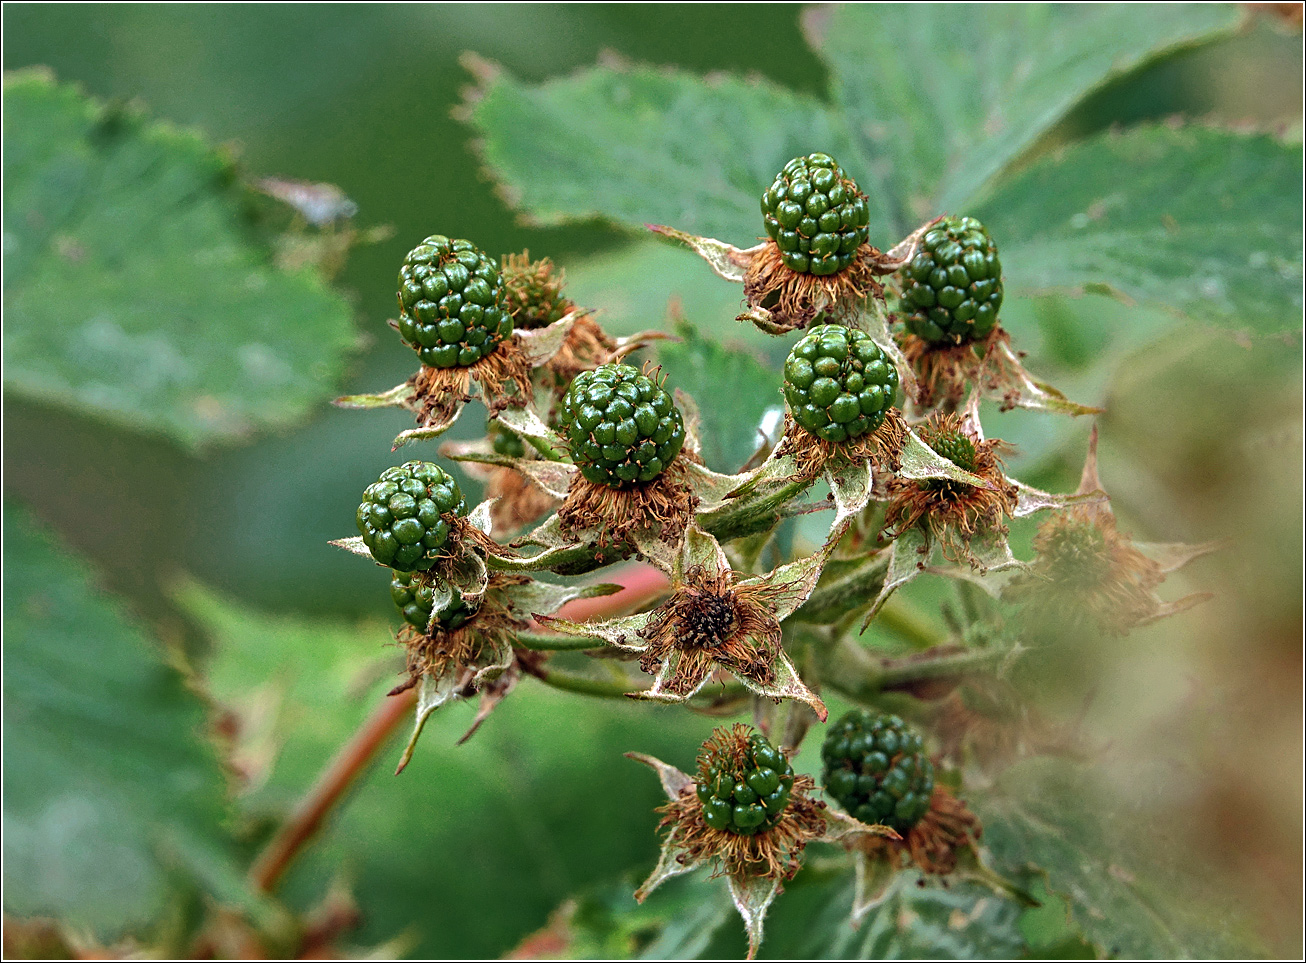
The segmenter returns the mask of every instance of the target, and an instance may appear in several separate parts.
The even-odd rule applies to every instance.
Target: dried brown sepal
[[[496,573],[492,576],[485,596],[477,612],[460,627],[452,631],[436,630],[424,632],[406,624],[398,634],[396,640],[405,650],[405,669],[409,677],[387,694],[395,695],[418,684],[424,676],[437,679],[477,667],[485,655],[511,648],[518,632],[528,626],[528,621],[515,616],[503,600],[502,593],[491,590],[529,583],[530,579],[520,575]]]
[[[783,434],[775,452],[776,459],[792,454],[797,469],[796,476],[806,480],[818,478],[829,463],[837,459],[850,462],[871,461],[878,470],[885,473],[896,471],[900,464],[900,455],[908,427],[897,408],[890,408],[882,424],[875,431],[848,442],[831,442],[814,435],[797,423],[789,412],[785,413]]]
[[[959,433],[970,439],[975,451],[974,466],[959,466],[989,483],[986,488],[945,480],[892,478],[887,487],[889,501],[886,511],[885,532],[896,538],[913,526],[922,525],[940,545],[945,557],[956,563],[969,558],[967,544],[978,533],[1006,533],[1005,520],[1016,509],[1018,489],[1006,479],[1000,454],[1008,447],[1001,441],[980,439],[960,414],[934,414],[919,432],[927,445],[944,434]]]
[[[484,492],[485,498],[495,500],[491,510],[491,516],[494,534],[501,536],[514,532],[537,521],[551,510],[557,504],[557,500],[522,473],[510,468],[496,466],[488,470]]]
[[[578,472],[574,476],[558,515],[563,533],[575,537],[591,537],[598,547],[633,544],[633,536],[641,532],[652,532],[665,543],[673,545],[679,542],[700,501],[689,482],[686,461],[696,459],[691,452],[683,449],[664,471],[651,481],[617,488],[591,482]]]
[[[850,266],[835,274],[824,276],[795,272],[784,264],[781,251],[774,241],[769,239],[751,251],[752,255],[744,280],[745,298],[749,306],[767,311],[774,330],[780,332],[805,328],[822,314],[838,319],[854,314],[869,297],[882,298],[884,289],[877,277],[892,273],[898,264],[869,244],[862,244]]]
[[[514,336],[504,341],[493,351],[468,367],[436,368],[423,365],[406,383],[412,386],[414,395],[412,405],[416,409],[418,426],[425,427],[444,425],[450,421],[459,407],[472,399],[470,392],[472,383],[477,382],[483,400],[492,414],[509,407],[523,407],[532,396],[531,364]],[[510,384],[515,390],[506,390]]]
[[[947,786],[936,782],[927,814],[901,839],[882,836],[864,835],[855,837],[854,845],[870,857],[887,860],[895,869],[912,864],[924,874],[945,875],[956,869],[961,854],[968,850],[973,853],[983,830],[978,819]]]
[[[775,662],[781,650],[781,627],[774,614],[774,599],[783,590],[763,584],[738,586],[739,574],[729,571],[711,572],[699,565],[686,571],[685,582],[669,601],[656,611],[648,625],[636,633],[649,644],[640,659],[641,670],[654,675],[674,650],[683,653],[675,674],[665,687],[667,693],[685,697],[697,691],[717,665],[760,686],[770,686],[776,681]]]
[[[985,339],[961,344],[935,344],[909,333],[902,335],[899,342],[903,353],[916,377],[917,386],[916,405],[924,410],[940,405],[955,406],[966,396],[970,385],[976,385],[987,391],[996,389],[999,383],[1000,353],[995,349],[1000,341],[1009,341],[1009,335],[998,325]]]
[[[714,864],[713,878],[725,875],[764,878],[779,880],[792,878],[800,867],[802,853],[808,842],[824,835],[826,830],[825,804],[809,797],[816,785],[809,775],[797,775],[794,780],[788,806],[775,826],[751,835],[740,835],[708,826],[703,817],[702,806],[692,785],[682,789],[676,797],[656,811],[663,814],[658,830],[669,830],[665,845],[679,851],[678,861],[689,866],[711,860]],[[733,737],[724,730],[718,730],[714,738]]]

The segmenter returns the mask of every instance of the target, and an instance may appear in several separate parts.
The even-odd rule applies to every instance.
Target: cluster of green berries
[[[784,366],[784,394],[793,418],[810,433],[829,442],[842,442],[862,436],[879,428],[894,403],[899,384],[898,372],[885,352],[863,331],[838,325],[823,325],[812,328],[795,344]]]
[[[356,515],[356,521],[364,542],[376,561],[402,573],[429,569],[450,538],[451,526],[443,516],[466,514],[465,500],[455,480],[435,464],[416,461],[385,470],[377,481],[366,489]]]
[[[935,781],[934,767],[925,754],[921,738],[897,716],[854,710],[830,727],[822,747],[824,788],[846,812],[864,823],[885,825],[905,834],[920,821],[928,811]]]
[[[653,480],[675,459],[684,444],[685,434],[682,416],[671,397],[659,384],[629,365],[609,364],[577,375],[559,405],[558,422],[569,443],[572,457],[584,477],[592,483],[618,488]]]
[[[739,835],[751,835],[773,827],[779,822],[788,805],[794,780],[793,769],[787,758],[759,733],[752,733],[742,760],[727,752],[704,758],[695,788],[706,824],[713,829],[726,831]]]
[[[435,587],[433,583],[413,573],[394,572],[391,582],[391,597],[407,623],[424,632],[433,627],[449,631],[459,629],[477,612],[478,608],[468,604],[463,594],[454,588],[451,600],[436,612],[433,620]]]
[[[761,208],[767,233],[780,249],[784,264],[793,271],[821,276],[835,274],[851,264],[859,247],[867,242],[869,215],[866,199],[853,180],[847,177],[834,159],[824,153],[814,153],[788,162],[761,197]]]
[[[996,246],[984,226],[977,219],[948,217],[927,232],[915,257],[901,269],[902,307],[906,329],[927,342],[961,344],[986,338],[995,327],[1003,297],[1000,263]]]
[[[433,234],[406,256],[399,275],[399,330],[406,343],[413,347],[424,365],[437,368],[468,367],[490,354],[513,332],[513,322],[504,305],[504,289],[498,265],[469,241]]]

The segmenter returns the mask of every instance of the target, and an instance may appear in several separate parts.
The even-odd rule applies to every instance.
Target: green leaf
[[[840,121],[824,104],[757,79],[716,76],[707,79],[669,70],[599,67],[536,86],[525,86],[499,68],[476,63],[482,85],[471,97],[464,116],[484,136],[479,145],[482,157],[510,203],[536,224],[550,225],[597,217],[634,229],[656,222],[749,248],[763,232],[759,198],[788,159],[819,150],[833,154],[852,173],[864,167]],[[887,214],[871,195],[871,238],[879,239],[888,225]]]
[[[674,332],[682,340],[659,345],[658,358],[670,374],[667,385],[686,392],[696,401],[701,417],[699,429],[704,459],[708,466],[720,471],[736,472],[756,451],[761,440],[758,430],[766,410],[783,408],[783,401],[779,391],[781,375],[760,363],[754,355],[703,338],[692,324],[680,322]]]
[[[300,910],[316,905],[333,876],[344,872],[365,919],[358,945],[376,944],[408,931],[416,941],[413,956],[431,958],[493,958],[505,953],[524,936],[544,926],[549,913],[569,894],[602,880],[648,871],[657,853],[655,807],[666,800],[657,783],[621,755],[633,746],[688,765],[714,720],[669,714],[650,730],[647,707],[557,692],[526,678],[508,695],[468,743],[456,745],[475,717],[476,699],[449,704],[431,715],[410,766],[399,778],[392,775],[409,729],[409,716],[313,843],[291,868],[279,894]],[[182,604],[211,634],[214,646],[205,679],[214,696],[251,723],[250,738],[239,746],[241,768],[252,776],[241,801],[248,817],[264,822],[285,817],[339,748],[404,676],[391,625],[272,617],[190,585],[179,594]],[[384,598],[389,575],[377,570],[374,590]]]
[[[1110,288],[1130,298],[1169,305],[1199,320],[1272,332],[1302,327],[1302,146],[1286,144],[1272,137],[1189,126],[1138,128],[1125,133],[1109,133],[1054,153],[999,186],[977,209],[1001,246],[1004,271],[1012,294]]]
[[[982,6],[851,4],[811,9],[806,19],[808,38],[830,67],[833,100],[845,111],[847,125],[864,138],[864,155],[873,158],[880,189],[896,199],[899,235],[939,212],[968,213],[964,205],[995,175],[1021,156],[1087,95],[1161,55],[1230,33],[1243,16],[1233,5],[1064,5],[1004,4]]]
[[[206,712],[178,671],[166,664],[156,644],[130,619],[117,601],[94,587],[89,569],[40,530],[23,512],[4,503],[4,910],[16,916],[50,916],[110,941],[126,933],[140,934],[186,896],[180,878],[200,879],[202,887],[227,902],[246,898],[224,822],[226,779],[214,749],[205,737]]]
[[[270,251],[254,239],[230,162],[194,134],[147,120],[137,112],[103,105],[35,70],[7,77],[4,87],[5,389],[196,446],[291,422],[329,395],[354,339],[348,305],[309,270],[290,273],[272,267]]]
[[[997,871],[1009,876],[1045,877],[1047,889],[1067,899],[1072,919],[1088,939],[1112,956],[1152,958],[1219,957],[1260,953],[1240,918],[1186,898],[1193,887],[1178,873],[1159,868],[1160,861],[1171,862],[1177,854],[1140,850],[1139,839],[1146,839],[1153,847],[1172,836],[1160,827],[1148,827],[1146,814],[1103,792],[1089,767],[1059,759],[1035,758],[1018,764],[1003,774],[994,792],[972,794],[969,800],[983,826],[983,841]],[[1151,869],[1157,883],[1142,875],[1145,869]]]

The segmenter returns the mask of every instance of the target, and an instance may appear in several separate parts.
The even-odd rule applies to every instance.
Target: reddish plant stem
[[[332,759],[283,825],[255,860],[249,872],[251,883],[262,892],[272,892],[295,858],[321,826],[325,819],[413,710],[418,695],[415,688],[384,699]],[[664,573],[641,563],[612,574],[612,581],[623,586],[621,591],[608,596],[575,600],[562,607],[558,614],[576,621],[612,616],[647,603],[667,590],[668,581]]]

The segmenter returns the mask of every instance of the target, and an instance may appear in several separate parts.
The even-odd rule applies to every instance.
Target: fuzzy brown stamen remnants
[[[530,377],[531,366],[516,337],[504,341],[493,351],[468,367],[434,368],[423,365],[408,381],[413,386],[418,426],[427,427],[448,423],[461,404],[471,400],[470,389],[473,380],[479,384],[482,396],[490,413],[496,413],[508,407],[522,407],[533,394]],[[515,391],[505,390],[510,383]]]
[[[683,449],[664,471],[651,481],[615,488],[590,481],[578,472],[574,475],[565,500],[557,512],[562,529],[568,535],[592,535],[597,546],[629,544],[633,535],[641,531],[655,531],[663,542],[677,544],[700,502],[688,482],[685,461],[696,457]]]
[[[1160,565],[1136,549],[1129,538],[1118,531],[1113,513],[1098,504],[1077,506],[1054,514],[1040,527],[1033,544],[1036,556],[1029,572],[1013,580],[1004,595],[1035,612],[1052,616],[1069,606],[1088,612],[1101,628],[1121,636],[1156,614],[1159,604],[1154,592],[1165,579]]]
[[[1008,410],[1017,406],[1023,373],[1013,366],[1011,352],[1003,349],[1010,345],[1010,336],[1000,327],[995,327],[985,339],[961,344],[934,344],[909,333],[900,336],[899,341],[903,353],[915,375],[917,387],[916,404],[926,410],[937,405],[956,407],[966,395],[970,385],[1001,396],[1000,410]]]
[[[584,315],[576,319],[556,354],[545,364],[543,369],[549,382],[547,386],[556,391],[564,391],[579,373],[597,368],[614,360],[617,343],[590,315]]]
[[[923,524],[942,547],[946,557],[956,562],[967,555],[966,545],[978,533],[1006,533],[1004,521],[1016,508],[1017,488],[1005,479],[1000,453],[1007,448],[999,439],[982,441],[967,430],[960,415],[934,415],[921,430],[922,439],[933,448],[956,449],[957,434],[962,434],[974,450],[973,466],[960,466],[983,479],[991,487],[985,488],[947,480],[892,478],[888,484],[889,503],[886,510],[885,531],[894,537],[919,524]]]
[[[862,244],[851,265],[836,274],[824,276],[795,272],[784,264],[782,253],[774,240],[767,239],[752,257],[745,279],[745,299],[750,307],[761,308],[769,312],[772,324],[779,330],[804,329],[823,313],[835,321],[849,314],[871,297],[883,298],[883,287],[876,278],[894,271],[884,254],[868,244]]]
[[[708,826],[703,817],[702,805],[692,785],[683,789],[677,797],[658,809],[663,815],[658,830],[669,829],[668,842],[681,852],[679,860],[685,864],[711,860],[715,864],[713,876],[730,875],[760,876],[780,880],[792,878],[801,865],[801,853],[809,841],[822,835],[826,831],[825,804],[808,797],[816,785],[810,776],[800,775],[794,779],[788,806],[775,826],[750,835],[740,835]]]
[[[901,839],[876,836],[858,836],[855,845],[872,858],[885,858],[897,867],[909,864],[914,865],[923,873],[941,875],[952,872],[956,867],[961,853],[967,849],[973,850],[982,833],[978,818],[944,784],[936,783],[926,815]]]
[[[529,581],[522,576],[496,574],[492,578],[478,611],[459,628],[451,631],[437,629],[426,633],[407,625],[400,631],[395,640],[405,648],[407,679],[388,694],[396,695],[418,684],[423,676],[439,678],[450,672],[474,667],[487,655],[511,646],[519,631],[529,625],[527,621],[516,617],[505,603],[500,588]]]
[[[777,447],[777,456],[792,455],[795,459],[798,477],[809,479],[818,477],[830,462],[837,459],[855,462],[870,460],[882,473],[896,471],[900,465],[900,453],[906,437],[906,424],[897,408],[889,408],[882,424],[874,431],[847,442],[831,442],[814,435],[796,422],[790,413],[786,411],[783,435]]]
[[[501,271],[505,293],[505,307],[513,318],[514,328],[527,329],[543,328],[560,319],[575,308],[574,303],[564,296],[565,272],[556,269],[548,257],[535,261],[530,261],[529,250],[518,254],[509,254],[503,258]]]
[[[668,693],[685,696],[697,690],[717,665],[764,687],[775,681],[775,662],[781,650],[781,629],[771,610],[769,590],[758,586],[738,587],[734,572],[709,574],[698,566],[687,571],[685,584],[660,608],[639,635],[649,643],[640,661],[641,669],[653,675],[675,651],[682,655],[673,678],[665,685]]]
[[[484,495],[485,499],[496,499],[491,508],[491,517],[494,533],[500,536],[513,532],[538,520],[556,505],[557,500],[520,472],[508,467],[494,467],[488,473],[485,484]]]

